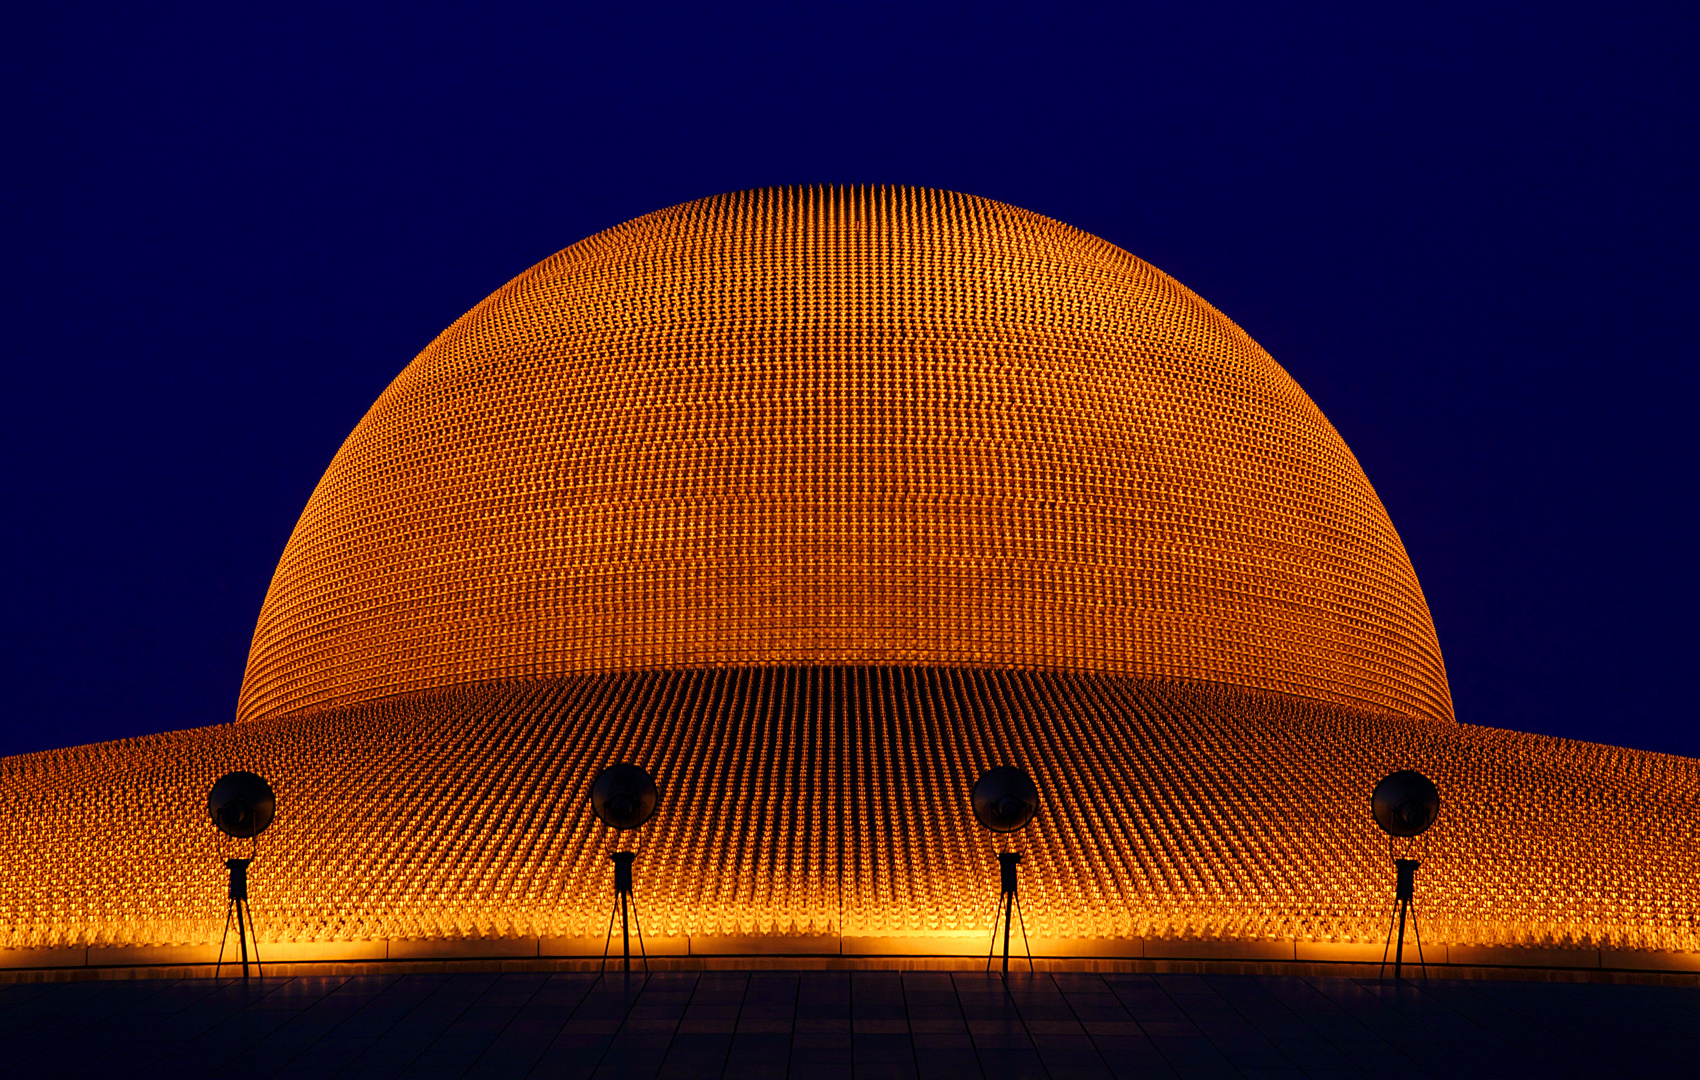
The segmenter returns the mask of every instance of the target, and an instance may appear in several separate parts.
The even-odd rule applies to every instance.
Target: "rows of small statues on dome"
[[[611,842],[584,797],[598,772],[617,761],[640,766],[659,782],[666,801],[631,852],[646,934],[986,940],[998,918],[999,861],[965,801],[980,773],[1016,763],[1041,791],[1043,808],[1023,829],[1019,919],[1030,938],[1382,942],[1387,936],[1395,857],[1421,860],[1420,923],[1425,941],[1463,945],[1577,946],[1700,951],[1700,870],[1692,840],[1695,761],[1482,728],[1391,718],[1245,691],[1094,676],[909,668],[778,669],[617,675],[458,690],[281,720],[218,727],[7,759],[0,845],[32,852],[31,865],[0,864],[0,922],[9,948],[216,942],[233,911],[219,904],[229,860],[245,858],[256,943],[390,939],[595,939],[607,930]],[[232,849],[193,807],[233,763],[268,780],[282,810],[258,853]],[[1445,793],[1448,810],[1435,827],[1394,852],[1364,809],[1370,784],[1402,768],[1417,768]]]
[[[582,241],[518,278],[445,331],[397,378],[337,455],[284,554],[260,620],[238,715],[248,720],[470,681],[626,670],[840,662],[1090,670],[1246,685],[1376,711],[1451,719],[1443,667],[1419,586],[1378,498],[1340,438],[1274,361],[1242,331],[1172,280],[1125,252],[1055,221],[985,200],[911,189],[799,189],[739,194],[663,211]]]

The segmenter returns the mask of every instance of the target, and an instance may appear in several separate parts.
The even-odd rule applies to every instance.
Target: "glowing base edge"
[[[645,938],[648,956],[672,966],[688,960],[787,960],[801,964],[837,960],[924,960],[984,962],[986,941],[964,937],[734,937],[700,936]],[[444,940],[381,940],[352,942],[260,943],[260,957],[267,964],[376,964],[443,961],[600,961],[604,947],[601,938],[515,938]],[[1382,945],[1294,941],[1193,941],[1096,938],[1034,939],[1032,956],[1045,961],[1207,961],[1294,964],[1379,965]],[[1431,968],[1540,968],[1583,971],[1700,972],[1700,953],[1587,948],[1565,949],[1424,944],[1423,954]],[[200,945],[0,949],[0,971],[211,966],[218,957],[217,943]]]

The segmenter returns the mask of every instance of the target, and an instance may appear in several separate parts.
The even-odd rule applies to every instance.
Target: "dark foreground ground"
[[[651,975],[473,974],[70,982],[0,985],[0,1074],[10,1077],[521,1077],[920,1077],[1376,1077],[1700,1077],[1700,988],[1491,981],[1381,981],[1323,977],[1051,974],[999,978],[961,972],[670,972]]]

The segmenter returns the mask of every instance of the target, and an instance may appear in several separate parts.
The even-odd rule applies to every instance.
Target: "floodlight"
[[[214,825],[232,839],[256,839],[272,823],[276,808],[276,795],[266,780],[251,772],[235,771],[222,775],[208,793],[208,813]],[[222,967],[222,958],[232,918],[236,921],[244,979],[249,976],[249,943],[252,936],[255,965],[259,964],[257,937],[247,893],[247,871],[253,856],[246,858],[229,858],[224,862],[229,874],[227,917],[215,971],[215,978]]]
[[[591,790],[592,811],[605,825],[618,831],[638,829],[654,814],[659,798],[657,786],[649,773],[639,766],[623,763],[607,767],[596,777]]]
[[[276,802],[274,792],[266,780],[251,772],[233,771],[219,778],[208,794],[209,814],[215,826],[230,837],[244,839],[256,837],[270,825],[275,814]]]
[[[981,825],[994,834],[1014,833],[1027,825],[1035,815],[1039,807],[1038,791],[1032,779],[1021,769],[1011,766],[999,766],[984,771],[971,790],[970,803],[975,817]],[[1027,939],[1017,893],[1017,868],[1023,857],[1021,852],[1013,850],[998,850],[1001,893],[994,914],[991,942],[988,948],[987,971],[991,968],[992,954],[996,947],[999,923],[1003,926],[1003,972],[1008,973],[1011,919],[1021,919],[1024,944]],[[1029,946],[1028,955],[1030,969],[1033,963]]]
[[[1437,787],[1425,776],[1411,769],[1391,773],[1377,784],[1371,798],[1372,815],[1380,828],[1390,836],[1406,838],[1418,836],[1427,830],[1437,818],[1441,806]]]
[[[1011,766],[1000,766],[986,770],[973,787],[971,797],[973,812],[980,824],[994,833],[1008,833],[1022,829],[1038,811],[1038,791],[1032,779],[1021,769]]]
[[[1424,774],[1411,770],[1401,770],[1384,777],[1375,787],[1371,796],[1371,814],[1378,825],[1389,837],[1390,854],[1396,838],[1414,838],[1426,832],[1437,819],[1440,808],[1440,798],[1436,786]],[[1415,932],[1420,962],[1422,953],[1414,903],[1414,880],[1420,861],[1413,858],[1395,858],[1396,881],[1394,909],[1390,919],[1382,966],[1385,970],[1387,950],[1395,941],[1394,919],[1397,924],[1394,966],[1396,980],[1401,977],[1404,931],[1408,915]]]
[[[606,767],[592,782],[590,797],[593,814],[616,833],[640,829],[654,814],[659,801],[658,788],[652,776],[641,767],[626,762]],[[625,970],[630,971],[630,932],[632,925],[636,925],[640,948],[647,971],[647,959],[634,895],[633,865],[636,853],[632,851],[611,852],[614,869],[615,902],[605,937],[604,969],[611,940],[613,921],[616,913],[621,921]]]

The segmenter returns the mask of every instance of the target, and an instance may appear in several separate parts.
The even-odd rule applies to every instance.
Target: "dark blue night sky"
[[[13,12],[8,47],[4,445],[4,648],[0,652],[0,755],[230,720],[259,602],[294,521],[339,443],[390,379],[444,326],[516,273],[581,237],[645,212],[715,192],[788,182],[895,182],[949,188],[1011,202],[1099,234],[1173,274],[1242,325],[1292,373],[1343,434],[1386,503],[1428,594],[1462,721],[1700,756],[1695,700],[1696,236],[1696,19],[1693,6],[1309,5],[1298,11],[1196,4],[929,8],[867,4],[500,9],[493,5],[221,7],[31,5]]]

